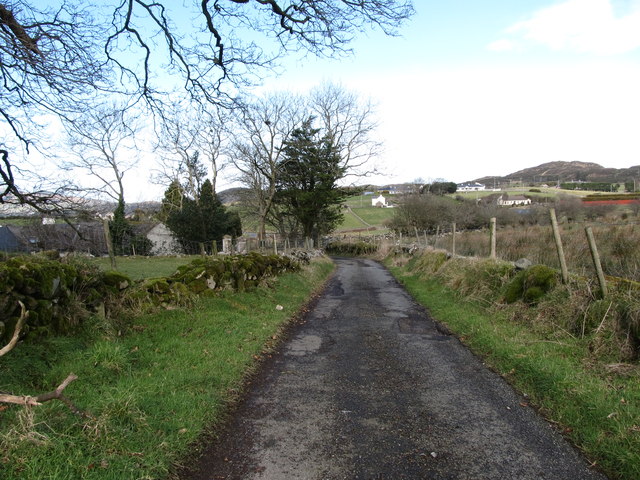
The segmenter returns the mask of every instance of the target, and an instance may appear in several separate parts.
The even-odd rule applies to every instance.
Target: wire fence
[[[600,260],[603,275],[622,278],[640,282],[640,223],[631,218],[629,222],[583,221],[558,223],[555,235],[549,212],[549,223],[545,225],[499,225],[496,221],[494,229],[489,223],[484,229],[459,231],[454,223],[440,225],[435,232],[415,229],[411,234],[390,233],[383,235],[345,235],[334,237],[335,241],[348,242],[364,242],[394,246],[407,250],[418,248],[428,248],[444,250],[453,255],[486,258],[495,258],[513,262],[524,258],[535,264],[543,264],[562,271],[562,257],[569,272],[585,276],[596,276],[598,268],[593,259],[595,250]],[[560,240],[561,252],[557,249],[556,233]],[[593,238],[590,246],[588,230]]]

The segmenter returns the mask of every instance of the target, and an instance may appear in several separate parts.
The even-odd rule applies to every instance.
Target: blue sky
[[[370,179],[375,182],[398,182],[441,178],[458,182],[488,175],[502,175],[554,160],[595,162],[607,167],[640,166],[640,0],[557,0],[535,1],[419,0],[415,2],[417,14],[396,39],[377,33],[360,36],[354,45],[355,54],[347,59],[288,61],[286,74],[266,82],[265,89],[303,90],[327,80],[340,83],[377,103],[380,123],[379,135],[386,147],[379,161],[386,175]]]

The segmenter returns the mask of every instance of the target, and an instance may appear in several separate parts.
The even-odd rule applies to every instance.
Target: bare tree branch
[[[15,326],[13,335],[8,344],[1,348],[0,349],[0,358],[6,354],[14,348],[19,338],[22,328],[28,317],[29,312],[27,311],[25,306],[23,302],[18,301],[21,309],[21,313],[19,318]]]
[[[239,172],[238,178],[248,189],[250,193],[246,200],[250,203],[258,217],[260,239],[264,238],[267,219],[272,207],[275,194],[282,146],[296,127],[304,118],[305,112],[300,99],[284,93],[274,93],[263,98],[244,103],[238,111],[235,129],[237,133],[227,152],[231,162]]]
[[[156,149],[162,153],[163,157],[160,167],[154,173],[154,181],[159,184],[168,185],[174,180],[181,181],[187,193],[193,197],[198,188],[193,182],[192,173],[189,169],[189,161],[197,151],[203,161],[208,165],[212,185],[215,192],[218,175],[227,166],[222,160],[221,151],[229,133],[225,124],[228,120],[228,113],[223,109],[216,106],[196,105],[186,101],[173,103],[165,114],[162,129],[159,134]],[[184,181],[185,174],[187,178],[186,185]]]
[[[127,171],[134,167],[137,161],[137,155],[134,142],[138,124],[133,119],[125,117],[125,111],[122,107],[112,106],[101,107],[86,113],[83,117],[77,119],[72,123],[66,125],[70,144],[75,157],[67,161],[63,166],[69,170],[83,170],[100,182],[98,187],[85,187],[77,186],[79,190],[98,192],[106,194],[116,202],[124,198],[124,189],[123,178]]]
[[[372,161],[380,152],[383,144],[375,138],[375,131],[378,125],[375,119],[373,104],[369,101],[363,101],[356,93],[348,91],[339,85],[330,83],[326,83],[311,91],[310,98],[310,110],[316,117],[322,130],[333,142],[339,149],[343,165],[347,172],[347,176],[365,176],[376,172],[376,168]]]
[[[124,109],[144,105],[160,118],[164,115],[167,93],[179,84],[193,102],[230,107],[233,99],[245,87],[256,83],[278,66],[285,53],[299,51],[321,56],[334,56],[350,52],[349,43],[358,32],[371,27],[379,28],[389,34],[395,34],[398,28],[413,12],[410,0],[203,0],[180,3],[163,0],[119,0],[113,5],[93,0],[63,1],[58,7],[40,6],[33,0],[0,0],[0,128],[7,130],[0,142],[0,149],[11,154],[5,157],[3,185],[0,185],[0,199],[16,192],[15,183],[24,181],[11,166],[17,165],[25,172],[30,162],[18,152],[20,144],[28,153],[34,145],[42,151],[43,127],[53,115],[65,123],[73,123],[79,115],[107,96],[116,95],[124,98]]]

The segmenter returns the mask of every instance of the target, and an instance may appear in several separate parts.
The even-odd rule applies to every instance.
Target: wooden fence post
[[[494,216],[490,220],[490,258],[495,260],[496,256],[496,226],[497,220]]]
[[[109,226],[109,222],[107,219],[103,219],[103,224],[105,239],[110,260],[111,267],[114,271],[117,269],[115,256]]]
[[[550,209],[550,215],[554,238],[561,268],[562,280],[564,284],[568,283],[569,279],[568,271],[560,234],[556,216],[555,209]]]
[[[456,252],[456,222],[453,222],[452,225],[452,246],[451,248],[452,252],[452,256],[455,256]]]
[[[606,282],[602,268],[601,263],[594,236],[591,227],[586,227],[585,230],[587,237],[591,253],[592,258],[603,298],[607,296],[607,289]]]

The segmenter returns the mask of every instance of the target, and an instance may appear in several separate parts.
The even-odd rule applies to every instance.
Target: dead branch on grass
[[[4,394],[0,394],[0,402],[22,405],[31,407],[35,406],[39,406],[48,401],[55,400],[61,400],[74,414],[85,417],[89,416],[87,413],[82,411],[75,406],[68,398],[64,396],[63,392],[70,383],[78,379],[78,378],[75,374],[71,373],[55,390],[35,396]]]
[[[74,414],[87,417],[88,415],[77,408],[68,398],[63,395],[63,392],[67,386],[78,378],[75,374],[71,373],[55,390],[35,396],[21,395],[16,395],[0,392],[0,403],[6,403],[22,405],[30,407],[37,406],[48,401],[56,399],[62,401]],[[17,343],[21,331],[28,317],[29,313],[23,302],[18,301],[21,309],[21,313],[16,325],[11,339],[8,344],[0,349],[0,358],[13,349]]]

